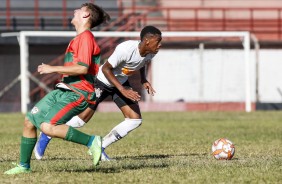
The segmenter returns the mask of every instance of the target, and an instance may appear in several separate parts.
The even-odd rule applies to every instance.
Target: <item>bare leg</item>
[[[91,108],[87,108],[78,116],[73,117],[72,119],[68,121],[66,125],[61,125],[55,126],[48,123],[42,123],[41,125],[41,129],[43,133],[39,137],[38,143],[34,149],[35,157],[40,160],[43,156],[46,149],[51,139],[51,137],[55,137],[65,139],[70,126],[75,128],[79,128],[83,126],[84,126],[85,122],[89,121],[93,115],[95,111],[94,112]],[[76,141],[78,140],[74,141],[78,143],[82,143],[85,145],[85,141]],[[74,129],[69,130],[71,131],[75,131]]]
[[[30,162],[32,154],[32,150],[33,150],[36,143],[37,137],[36,127],[35,127],[26,117],[24,121],[23,136],[21,137],[20,152],[20,165],[25,168],[28,169],[30,168]]]
[[[142,118],[141,115],[140,109],[138,104],[133,104],[129,106],[127,105],[120,108],[120,109],[122,112],[125,118],[136,119],[138,119]]]
[[[35,126],[26,118],[25,117],[24,124],[23,133],[23,137],[30,138],[36,138],[37,136],[37,134],[36,130],[37,130]]]
[[[41,128],[42,132],[48,136],[58,138],[65,139],[65,140],[80,144],[90,147],[95,136],[93,135],[89,135],[77,130],[77,129],[74,128],[64,124],[55,126],[45,122],[41,124]]]
[[[60,125],[55,126],[48,123],[44,123],[46,122],[42,123],[40,129],[41,127],[42,132],[51,137],[54,137],[64,139],[66,137],[69,127],[70,126],[64,125],[66,124]]]

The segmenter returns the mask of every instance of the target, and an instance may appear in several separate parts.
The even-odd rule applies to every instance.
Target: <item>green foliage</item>
[[[12,167],[11,162],[18,162],[20,139],[24,116],[19,114],[0,114],[0,183],[97,183],[219,183],[280,183],[282,179],[282,123],[282,112],[255,112],[251,113],[235,112],[171,112],[143,113],[143,125],[118,143],[109,146],[107,153],[116,160],[109,162],[101,162],[97,168],[93,168],[91,158],[86,154],[87,147],[57,139],[53,139],[46,152],[44,159],[40,161],[36,160],[33,155],[31,163],[33,173],[14,176],[8,176],[1,174]],[[123,119],[120,113],[98,113],[92,119],[81,131],[88,133],[104,135]],[[214,140],[225,136],[234,143],[236,149],[234,158],[229,161],[219,161],[214,159],[211,154],[211,146]]]

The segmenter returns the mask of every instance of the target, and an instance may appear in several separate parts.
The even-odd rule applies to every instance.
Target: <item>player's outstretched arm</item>
[[[53,66],[42,63],[42,64],[38,66],[38,72],[41,74],[46,74],[55,73],[67,75],[82,75],[87,74],[88,70],[88,68],[84,66],[76,64],[69,66]]]

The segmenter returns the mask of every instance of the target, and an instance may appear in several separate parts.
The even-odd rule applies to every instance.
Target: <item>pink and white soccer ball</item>
[[[216,159],[221,160],[231,160],[235,153],[235,147],[233,143],[229,140],[225,138],[222,138],[215,141],[212,146],[212,154]]]

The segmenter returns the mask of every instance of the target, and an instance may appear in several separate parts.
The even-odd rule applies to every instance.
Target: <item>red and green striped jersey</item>
[[[94,37],[90,30],[87,30],[82,33],[78,35],[70,42],[65,54],[64,62],[64,66],[70,66],[76,64],[82,65],[88,68],[88,74],[84,75],[73,76],[65,75],[62,76],[62,82],[68,85],[71,89],[75,91],[83,94],[87,100],[93,101],[95,98],[94,77],[97,75],[99,69],[100,59],[100,48],[96,42]]]

